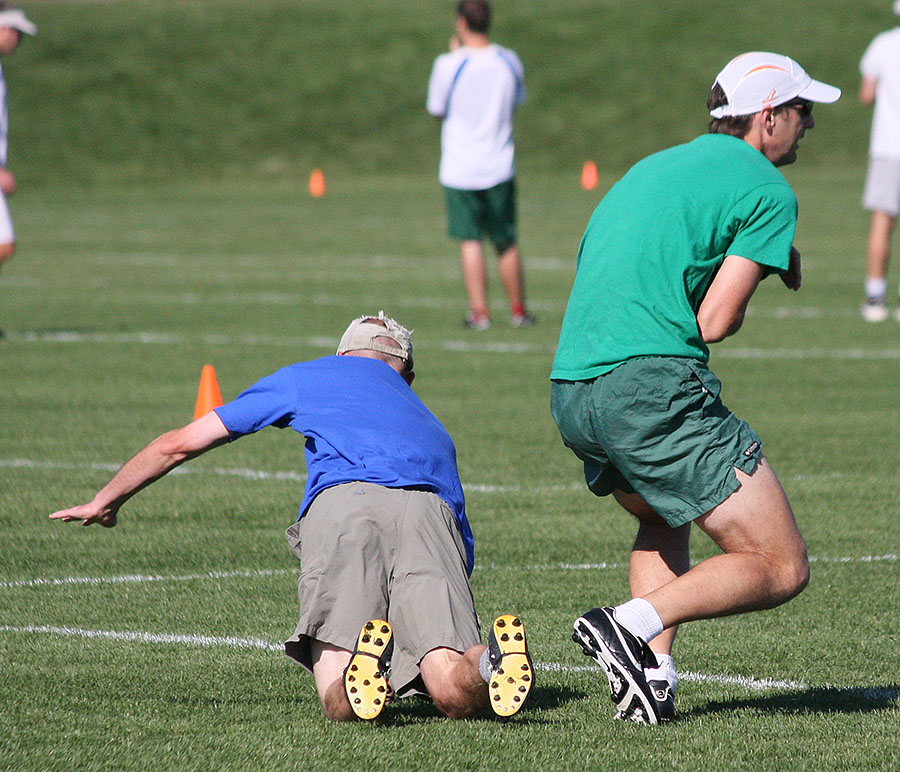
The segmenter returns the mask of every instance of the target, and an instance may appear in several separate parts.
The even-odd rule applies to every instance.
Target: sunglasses
[[[785,103],[784,107],[797,109],[802,118],[807,118],[811,115],[813,107],[813,103],[807,100],[796,100]]]

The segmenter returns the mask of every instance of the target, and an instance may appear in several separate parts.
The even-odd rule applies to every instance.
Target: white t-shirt
[[[864,78],[872,78],[877,80],[869,153],[871,157],[900,159],[900,27],[876,35],[863,55],[860,65],[860,70]]]
[[[525,98],[523,65],[513,50],[494,44],[481,48],[461,47],[455,51],[441,55],[434,62],[428,86],[427,111],[442,120],[442,153],[439,178],[444,186],[468,190],[483,190],[513,178],[515,171],[514,161],[513,118],[515,109]]]
[[[7,91],[2,69],[0,66],[0,166],[5,167],[7,162],[8,136]]]

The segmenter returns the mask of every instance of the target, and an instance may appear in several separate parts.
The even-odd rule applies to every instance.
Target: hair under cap
[[[376,315],[367,315],[361,316],[352,321],[342,336],[336,354],[357,350],[371,350],[389,354],[398,357],[412,367],[412,354],[411,331],[401,325],[393,319],[385,316],[383,310]],[[393,346],[376,341],[377,338],[387,338],[394,342]],[[378,320],[379,324],[368,320]]]
[[[778,106],[796,98],[800,98],[814,102],[828,103],[835,102],[841,95],[841,89],[812,79],[798,63],[789,57],[767,52],[749,52],[732,59],[717,76],[716,81],[725,93],[727,103],[710,111],[710,115],[716,118],[751,115],[764,109]]]

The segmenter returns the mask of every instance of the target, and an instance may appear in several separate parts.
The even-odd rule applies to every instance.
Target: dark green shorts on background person
[[[585,478],[590,490],[600,497],[619,489],[626,493],[636,492],[672,527],[680,526],[715,508],[740,486],[734,468],[752,474],[761,455],[761,439],[746,423],[733,415],[720,399],[721,382],[700,360],[672,357],[649,357],[630,360],[609,372],[588,381],[552,381],[551,411],[565,443],[584,462]]]
[[[448,222],[449,237],[460,240],[481,240],[486,235],[499,254],[517,242],[516,216],[517,216],[515,179],[511,179],[485,190],[466,190],[444,187]]]

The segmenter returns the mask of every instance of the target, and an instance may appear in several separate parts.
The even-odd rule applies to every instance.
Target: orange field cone
[[[212,365],[204,365],[202,369],[194,415],[195,420],[207,414],[214,408],[222,405],[223,403],[215,371]]]
[[[317,198],[323,197],[326,191],[326,187],[324,175],[321,169],[316,168],[311,172],[309,180],[309,192],[312,197]]]
[[[590,191],[596,188],[598,184],[598,171],[596,163],[593,161],[588,161],[584,163],[581,176],[581,185],[584,190]]]

